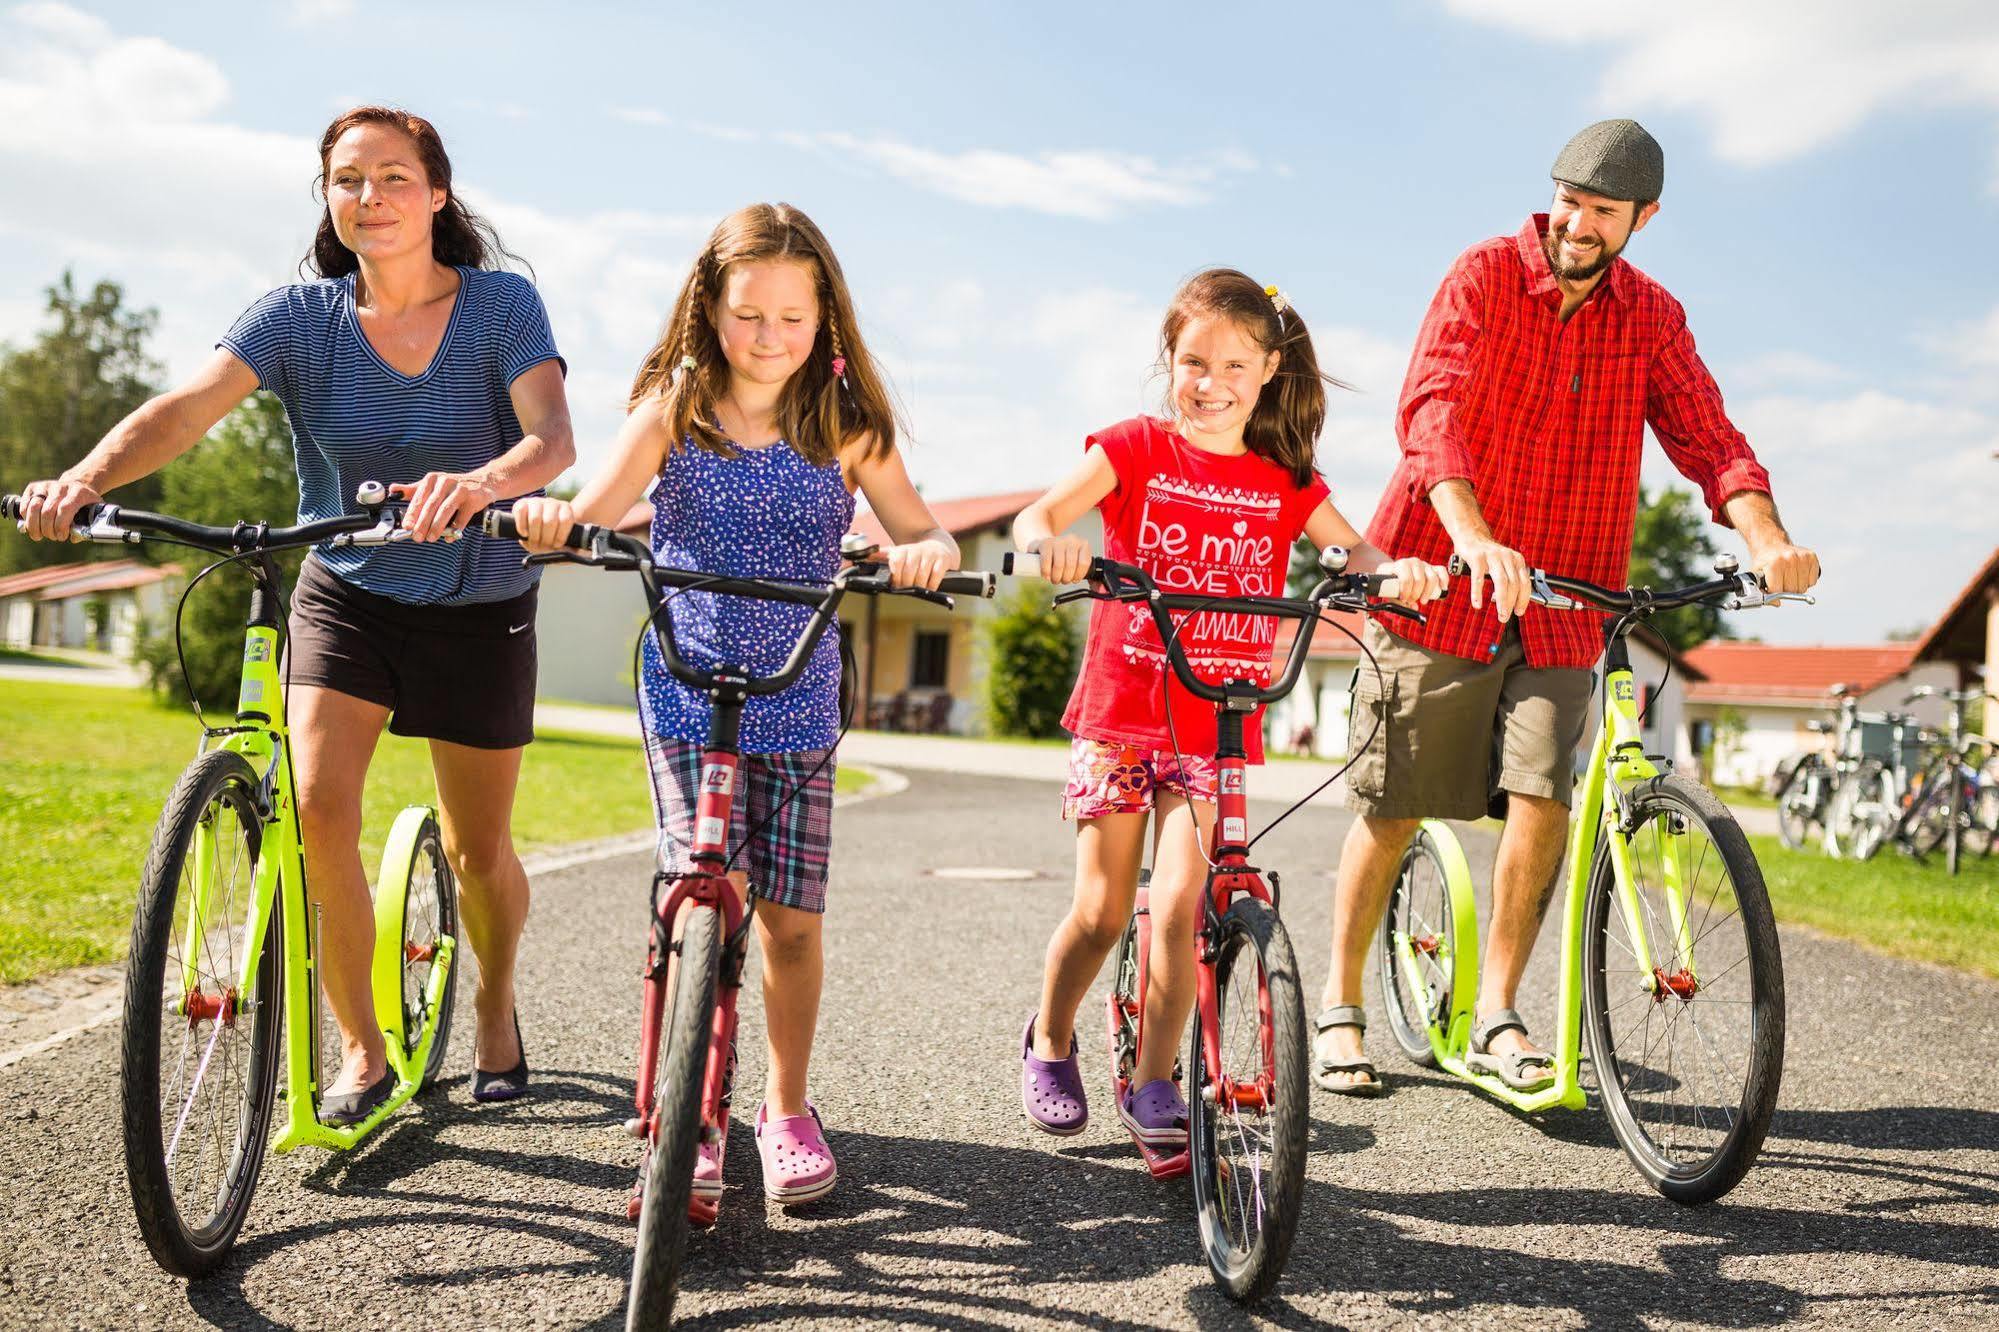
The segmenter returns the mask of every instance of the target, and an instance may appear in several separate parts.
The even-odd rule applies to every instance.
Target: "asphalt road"
[[[1999,986],[1791,930],[1785,937],[1791,1035],[1782,1104],[1761,1164],[1727,1200],[1703,1210],[1677,1208],[1641,1184],[1595,1111],[1526,1118],[1399,1060],[1378,1028],[1371,1045],[1393,1088],[1374,1103],[1318,1096],[1301,1238],[1275,1298],[1254,1315],[1235,1309],[1208,1285],[1185,1185],[1152,1182],[1108,1111],[1101,1045],[1084,1046],[1095,1121],[1083,1137],[1060,1141],[1031,1132],[1017,1110],[1017,1039],[1037,991],[1042,949],[1068,898],[1072,843],[1046,784],[923,773],[904,792],[843,809],[838,819],[825,1006],[813,1081],[843,1176],[832,1197],[790,1216],[763,1203],[749,1123],[762,1073],[756,986],[745,988],[744,1065],[721,1224],[693,1240],[679,1309],[686,1326],[1177,1327],[1554,1327],[1999,1326],[1999,1086],[1992,1055]],[[349,1157],[309,1151],[269,1162],[239,1250],[218,1277],[192,1287],[159,1273],[136,1238],[119,1157],[114,1023],[0,1071],[0,1325],[80,1327],[619,1327],[633,1238],[622,1212],[636,1153],[618,1127],[631,1098],[646,860],[630,855],[541,875],[525,954],[522,1023],[537,1095],[513,1106],[475,1108],[468,1099],[469,1037],[462,1023],[446,1081]],[[1271,835],[1263,863],[1289,869],[1285,908],[1313,999],[1324,975],[1330,864],[1345,817],[1315,809]],[[1538,1029],[1552,1031],[1552,946],[1538,959],[1522,1006]],[[962,882],[929,877],[936,866],[1009,866],[1041,871],[1032,882]]]

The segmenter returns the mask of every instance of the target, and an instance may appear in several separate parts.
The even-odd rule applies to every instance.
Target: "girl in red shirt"
[[[1314,467],[1315,444],[1325,421],[1326,383],[1304,323],[1279,294],[1233,269],[1210,269],[1186,281],[1170,304],[1162,328],[1162,364],[1171,373],[1166,417],[1126,420],[1088,437],[1083,465],[1018,516],[1013,535],[1054,583],[1080,580],[1093,554],[1087,541],[1064,532],[1093,505],[1102,512],[1106,556],[1142,567],[1167,591],[1223,595],[1282,595],[1292,546],[1301,531],[1317,546],[1346,546],[1352,571],[1395,571],[1406,605],[1442,595],[1445,571],[1417,560],[1390,561],[1338,512]],[[1148,811],[1157,811],[1149,909],[1153,929],[1144,1050],[1119,1118],[1140,1140],[1171,1151],[1186,1141],[1186,1106],[1171,1071],[1194,998],[1194,934],[1215,814],[1215,724],[1212,706],[1169,686],[1163,646],[1146,608],[1098,601],[1093,610],[1083,665],[1063,722],[1074,738],[1063,815],[1077,821],[1078,870],[1073,904],[1049,943],[1040,1007],[1023,1034],[1022,1101],[1028,1120],[1048,1132],[1069,1136],[1086,1127],[1087,1105],[1073,1037],[1076,1010],[1133,910]],[[1183,625],[1179,641],[1202,676],[1270,681],[1275,619],[1206,613]],[[1244,727],[1249,763],[1262,762],[1260,715]]]

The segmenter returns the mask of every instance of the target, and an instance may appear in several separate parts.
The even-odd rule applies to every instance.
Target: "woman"
[[[304,564],[291,608],[288,710],[310,892],[320,911],[323,986],[343,1036],[343,1067],[322,1098],[322,1120],[350,1125],[384,1102],[395,1085],[370,996],[373,917],[359,847],[362,784],[382,729],[430,740],[446,852],[460,884],[463,928],[480,963],[473,1098],[508,1099],[526,1091],[528,1074],[514,1011],[514,963],[528,904],[528,883],[509,836],[522,749],[532,736],[535,585],[517,546],[472,534],[442,546],[490,503],[539,491],[575,458],[560,361],[541,302],[528,280],[496,269],[498,238],[452,194],[450,162],[432,125],[402,110],[360,106],[336,118],[320,139],[325,210],[307,263],[321,279],[274,289],[240,317],[192,379],[139,407],[62,477],[26,486],[23,528],[32,538],[65,539],[78,508],[171,462],[259,386],[283,400],[297,448],[301,521],[345,513],[361,480],[383,480],[407,500],[413,543],[365,550],[319,548]]]

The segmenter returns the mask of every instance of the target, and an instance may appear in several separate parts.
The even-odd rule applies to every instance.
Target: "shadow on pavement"
[[[1203,1327],[1249,1326],[1250,1317],[1207,1283],[1186,1183],[1151,1181],[1124,1144],[1002,1147],[833,1131],[843,1183],[826,1201],[781,1216],[759,1197],[755,1142],[739,1114],[728,1145],[730,1189],[718,1227],[692,1235],[683,1278],[682,1326],[717,1329],[785,1320],[808,1325],[866,1317],[937,1329],[985,1328],[1031,1321],[1053,1326],[1147,1328],[1168,1311],[1141,1303],[1170,1269],[1185,1288],[1180,1312]],[[1988,1228],[1883,1215],[1883,1204],[1801,1210],[1724,1202],[1702,1209],[1679,1208],[1644,1189],[1490,1188],[1390,1192],[1308,1179],[1300,1232],[1286,1276],[1257,1317],[1279,1327],[1328,1327],[1327,1299],[1349,1298],[1375,1318],[1474,1317],[1633,1331],[1667,1321],[1765,1327],[1800,1316],[1808,1296],[1770,1275],[1774,1258],[1850,1264],[1885,1254],[1999,1271],[1999,1243]],[[190,1307],[219,1325],[281,1327],[247,1302],[245,1269],[285,1248],[341,1232],[385,1261],[355,1270],[411,1293],[452,1290],[454,1301],[504,1298],[507,1286],[538,1275],[607,1277],[621,1291],[630,1271],[632,1235],[613,1208],[632,1178],[632,1162],[456,1141],[452,1129],[605,1125],[626,1113],[629,1083],[591,1075],[556,1074],[540,1079],[534,1106],[479,1108],[428,1100],[357,1154],[329,1160],[305,1180],[309,1191],[378,1201],[366,1213],[249,1235],[220,1276],[187,1288]],[[1941,1151],[1990,1130],[1991,1111],[1794,1112],[1783,1119],[1784,1139],[1907,1148],[1913,1137]],[[1926,1190],[1908,1203],[1999,1197],[1987,1175],[1785,1150],[1773,1134],[1771,1165],[1877,1174]],[[502,1233],[538,1243],[513,1260],[459,1263],[399,1253],[414,1226]],[[475,1198],[413,1184],[430,1165],[471,1161],[485,1178],[522,1181]],[[1314,1119],[1315,1153],[1344,1156],[1373,1146],[1372,1131]],[[1552,1228],[1581,1224],[1618,1236],[1584,1251],[1548,1253]],[[1998,1282],[1958,1293],[1966,1307],[1999,1308]],[[585,1325],[613,1330],[624,1323],[621,1300]],[[439,1244],[436,1253],[492,1253],[490,1243]]]

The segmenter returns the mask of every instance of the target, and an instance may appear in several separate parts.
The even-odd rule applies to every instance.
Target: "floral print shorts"
[[[1163,790],[1191,801],[1216,802],[1217,766],[1212,756],[1176,755],[1169,749],[1150,749],[1112,741],[1101,741],[1077,737],[1072,740],[1068,777],[1063,796],[1064,819],[1086,819],[1121,813],[1142,813],[1154,808],[1156,793]]]

